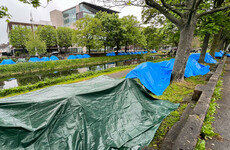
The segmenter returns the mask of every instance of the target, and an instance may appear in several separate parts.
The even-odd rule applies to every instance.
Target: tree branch
[[[165,0],[161,0],[162,3],[164,7],[165,7],[169,10],[175,13],[181,17],[182,17],[182,13],[170,6],[171,5],[166,4]]]
[[[158,3],[153,0],[145,0],[146,4],[152,7],[153,8],[157,9],[160,13],[161,13],[168,19],[173,23],[179,28],[181,27],[180,23],[181,24],[180,20],[179,20],[171,14],[163,7],[158,4]]]
[[[227,6],[214,9],[211,10],[197,15],[197,18],[199,18],[209,14],[211,14],[221,11],[228,9],[230,9],[230,5]]]
[[[197,9],[203,0],[198,0],[195,5],[195,9]]]

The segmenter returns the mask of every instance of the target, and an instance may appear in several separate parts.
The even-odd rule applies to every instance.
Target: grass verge
[[[204,84],[208,82],[206,81],[205,80],[206,76],[196,76],[194,77],[186,78],[184,82],[179,82],[181,83],[176,82],[172,83],[165,91],[162,96],[157,96],[153,95],[153,97],[164,100],[167,100],[174,103],[180,103],[180,107],[169,115],[169,116],[164,119],[157,131],[152,141],[149,146],[153,147],[156,149],[160,149],[160,148],[165,137],[165,136],[172,126],[178,121],[179,121],[180,117],[187,106],[187,103],[182,101],[184,100],[183,99],[188,96],[192,96],[193,91],[196,85],[199,84]]]

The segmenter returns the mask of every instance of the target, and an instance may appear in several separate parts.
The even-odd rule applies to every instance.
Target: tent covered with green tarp
[[[153,99],[135,80],[129,79],[115,79],[105,76],[101,76],[90,80],[73,84],[59,85],[50,87],[18,96],[0,99],[0,149],[9,150],[15,149],[20,150],[88,150],[137,149],[146,146],[150,143],[156,131],[163,119],[173,111],[178,108],[178,104],[174,104],[167,101]]]

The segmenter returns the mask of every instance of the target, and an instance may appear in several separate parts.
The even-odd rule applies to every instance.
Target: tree
[[[204,63],[206,53],[208,46],[209,40],[211,35],[218,32],[219,28],[218,24],[215,21],[212,15],[208,15],[203,17],[198,20],[197,28],[196,32],[203,38],[203,43],[201,52],[199,60],[200,63]]]
[[[53,46],[56,46],[57,44],[57,34],[56,30],[53,26],[47,25],[43,26],[39,26],[36,31],[36,34],[39,36],[40,40],[44,41],[46,44],[46,45],[49,49]]]
[[[216,25],[217,24],[219,27],[219,31],[214,34],[213,41],[211,47],[211,49],[210,54],[214,57],[216,51],[218,51],[223,50],[225,42],[226,42],[227,37],[229,33],[230,27],[230,11],[221,11],[223,12],[219,12],[214,15],[212,15],[212,17]]]
[[[125,48],[125,53],[127,50],[127,46],[130,45],[134,45],[135,42],[133,41],[139,41],[138,45],[141,42],[145,45],[143,42],[144,42],[145,38],[144,36],[141,36],[140,28],[139,26],[139,22],[138,22],[136,17],[132,15],[127,15],[129,16],[123,16],[125,17],[121,18],[123,28],[124,27],[125,28],[123,42],[124,40]],[[137,39],[140,38],[142,39]]]
[[[9,41],[12,46],[16,48],[22,48],[24,50],[26,46],[26,44],[25,46],[27,39],[28,41],[28,36],[31,31],[32,30],[24,26],[19,26],[21,25],[13,27],[11,31],[10,32],[9,36],[10,40]]]
[[[73,30],[67,27],[58,27],[57,30],[57,41],[58,45],[60,48],[61,50],[62,48],[63,46],[67,51],[68,47],[72,46],[72,38]]]
[[[89,54],[90,54],[90,50],[94,48],[98,48],[102,47],[103,42],[99,39],[103,38],[102,25],[99,19],[97,18],[93,18],[89,16],[87,16],[85,17],[80,19],[76,21],[75,25],[75,29],[76,29],[74,32],[73,41],[79,46],[85,47],[89,50]]]
[[[185,0],[181,1],[177,0],[173,1],[165,0],[149,0],[142,1],[129,1],[124,0],[122,1],[117,1],[117,3],[113,1],[116,4],[121,3],[119,4],[123,3],[123,5],[129,4],[138,5],[142,4],[142,6],[147,5],[146,9],[155,9],[161,14],[162,14],[169,20],[177,26],[180,32],[180,38],[176,55],[173,69],[171,78],[172,76],[172,81],[183,81],[184,79],[184,75],[185,69],[190,52],[193,36],[196,25],[198,19],[206,15],[215,13],[216,12],[228,9],[230,8],[230,5],[218,8],[215,8],[215,3],[213,3],[209,0],[205,1],[199,0]]]
[[[0,6],[0,18],[5,18],[6,17],[7,18],[6,21],[9,22],[9,20],[11,17],[11,16],[8,11],[8,8],[5,6]],[[39,7],[41,4],[39,0],[18,0],[24,3],[29,4],[33,6],[35,8]],[[48,3],[52,0],[47,0],[47,4]]]
[[[150,26],[148,27],[147,27],[143,29],[143,33],[146,39],[146,46],[148,50],[153,49],[158,49],[160,46],[162,39],[162,37],[160,37],[159,30],[159,28],[155,28],[151,26]]]
[[[104,42],[103,43],[105,50],[107,46],[113,47],[117,46],[117,53],[120,48],[120,45],[124,37],[124,32],[125,30],[123,26],[122,28],[122,24],[121,19],[120,20],[118,14],[112,13],[114,14],[109,14],[106,12],[101,12],[101,11],[96,14],[95,18],[97,18],[101,21],[102,25],[103,38],[100,39]]]
[[[46,46],[45,42],[40,40],[39,36],[33,33],[30,33],[29,38],[29,39],[26,43],[26,47],[30,55],[44,54],[46,51]]]
[[[141,28],[139,28],[134,35],[133,43],[134,47],[134,51],[136,46],[141,46],[139,47],[145,48],[147,44],[146,38],[145,37],[143,33],[143,31],[141,31]]]

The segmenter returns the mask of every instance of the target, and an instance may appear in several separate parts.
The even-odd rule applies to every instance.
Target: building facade
[[[68,27],[72,27],[73,23],[77,21],[77,20],[86,16],[87,15],[94,17],[93,16],[99,11],[104,11],[108,13],[119,13],[119,12],[109,9],[96,5],[90,3],[84,2],[82,2],[75,6],[63,11],[55,10],[54,10],[50,12],[50,16],[52,24],[53,25],[57,27],[65,26]]]
[[[18,22],[12,21],[8,22],[7,26],[7,30],[8,38],[10,41],[9,36],[10,32],[13,28],[17,26],[21,26],[31,29],[32,31],[36,31],[37,27],[39,26],[52,25],[55,29],[56,27],[57,26],[53,26],[51,22],[52,21],[47,21],[41,20],[38,22],[29,23],[23,22]],[[11,52],[13,54],[18,51],[19,52],[24,52],[22,53],[27,52],[25,53],[29,52],[27,50],[23,50],[20,48],[16,48],[12,47]],[[57,51],[57,46],[53,46],[55,47],[51,47],[50,51],[47,52]]]

